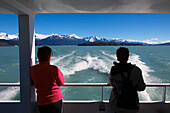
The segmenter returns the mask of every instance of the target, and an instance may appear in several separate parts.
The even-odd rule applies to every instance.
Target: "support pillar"
[[[32,15],[18,15],[19,19],[19,50],[20,68],[20,91],[21,109],[21,113],[34,113],[35,105],[35,89],[33,83],[30,78],[30,68],[34,63],[35,65],[35,45],[34,28],[34,19],[35,15],[34,14]]]

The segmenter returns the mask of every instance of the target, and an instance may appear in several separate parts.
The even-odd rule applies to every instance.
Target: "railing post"
[[[103,102],[103,85],[102,87],[102,91],[101,102]]]
[[[162,102],[165,103],[166,99],[166,86],[164,86],[163,89],[163,97]]]

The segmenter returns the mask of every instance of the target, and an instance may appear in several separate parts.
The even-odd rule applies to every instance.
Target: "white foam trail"
[[[8,87],[7,89],[0,92],[0,100],[10,100],[15,97],[16,97],[20,89],[19,87]]]
[[[110,70],[110,65],[109,67],[108,61],[112,62],[113,60],[117,61],[117,59],[116,55],[111,55],[105,52],[106,51],[102,51],[100,52],[104,55],[99,57],[98,56],[94,57],[90,56],[89,52],[86,56],[82,57],[78,56],[72,56],[75,52],[74,50],[71,54],[68,54],[64,56],[57,57],[57,59],[53,60],[53,63],[59,62],[61,60],[65,58],[70,56],[69,61],[68,59],[63,62],[61,68],[62,72],[63,70],[64,75],[70,75],[74,74],[79,71],[90,69],[96,70],[102,73],[106,73],[109,74]],[[155,72],[149,68],[145,63],[141,61],[140,56],[135,54],[131,54],[129,58],[129,62],[136,65],[137,66],[142,70],[143,76],[146,83],[150,83],[159,80],[158,78],[154,77],[149,74],[151,72]],[[144,100],[150,101],[152,96],[152,95],[149,94],[155,93],[155,90],[151,90],[153,91],[147,89],[147,90],[144,91],[139,93],[140,99],[141,97],[143,101]],[[72,65],[70,66],[67,61],[72,62],[70,63],[74,65]],[[64,65],[66,62],[68,65]],[[73,59],[75,60],[70,60]],[[101,58],[103,59],[100,59]]]
[[[65,71],[64,71],[66,75],[70,75],[75,73],[76,72],[88,69],[90,69],[90,68],[94,70],[98,70],[100,72],[105,73],[109,73],[110,69],[107,65],[107,63],[103,61],[104,60],[97,58],[99,57],[91,57],[89,53],[84,57],[77,56],[79,57],[77,57],[74,65],[72,66],[67,70],[65,68]]]
[[[112,55],[105,53],[106,52],[101,50],[101,52],[102,54],[107,56],[113,58],[113,60],[117,60],[117,59],[116,55]]]
[[[133,65],[134,64],[139,67],[142,71],[144,79],[147,83],[150,83],[151,81],[149,77],[150,77],[149,72],[155,72],[152,70],[147,66],[146,65],[145,63],[141,61],[139,55],[132,54],[134,55],[129,56],[129,63],[130,61]]]
[[[89,79],[88,78],[88,82],[92,82],[97,78],[93,77]]]
[[[76,51],[74,51],[71,53],[63,56],[53,57],[52,56],[51,64],[53,65],[60,61],[61,60],[74,54]]]
[[[153,72],[155,71],[153,70],[152,70],[145,64],[147,63],[142,62],[140,59],[139,55],[133,54],[130,56],[129,57],[129,63],[130,61],[133,65],[134,64],[139,67],[142,71],[143,77],[145,82],[147,83],[151,83],[156,81],[160,81],[161,80],[157,78],[152,76],[148,73]]]

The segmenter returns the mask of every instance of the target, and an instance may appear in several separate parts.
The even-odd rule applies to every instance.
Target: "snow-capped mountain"
[[[43,39],[50,39],[54,40],[55,39],[60,39],[67,40],[65,39],[72,40],[78,40],[82,39],[80,40],[84,39],[82,37],[78,37],[78,36],[74,34],[70,35],[63,35],[54,34],[50,35],[47,37]]]
[[[129,43],[138,44],[136,43],[142,44],[142,42],[137,42],[129,41],[118,38],[108,39],[104,38],[100,38],[96,36],[82,37],[80,37],[75,34],[67,35],[63,35],[53,34],[49,35],[39,34],[35,33],[36,44],[51,45],[77,45],[78,43],[91,42],[97,42],[95,41],[102,42],[108,42],[125,43]],[[0,33],[0,39],[7,40],[19,41],[17,40],[19,39],[18,35],[10,35],[6,33]]]
[[[6,33],[0,33],[0,39],[9,40],[17,40],[18,39],[18,35],[9,35]]]
[[[76,39],[83,39],[83,38],[76,35],[76,34],[72,34],[68,36],[75,38]]]
[[[83,38],[79,37],[78,36],[74,34],[70,35],[62,35],[55,34],[51,35],[47,37],[44,39],[40,40],[36,40],[36,44],[43,45],[77,45],[78,43],[82,43],[86,42]]]
[[[37,34],[35,34],[35,38],[38,40],[41,40],[46,38],[52,35],[53,34],[49,35]]]
[[[112,38],[107,40],[110,42],[122,43],[126,41],[120,38]]]
[[[97,41],[102,42],[108,42],[108,40],[104,38],[100,38],[96,36],[92,36],[88,37],[84,37],[85,41],[89,42],[93,42]]]

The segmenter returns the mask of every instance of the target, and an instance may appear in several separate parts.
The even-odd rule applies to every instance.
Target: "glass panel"
[[[110,94],[112,89],[112,87],[104,87],[103,90],[103,100],[105,101],[109,101]]]
[[[146,91],[142,91],[138,93],[139,95],[140,102],[141,101],[162,101],[163,93],[163,88],[161,87],[148,87],[144,90]]]
[[[17,46],[19,41],[18,34],[18,16],[13,14],[0,14],[0,52],[0,83],[19,83],[20,79],[19,74],[19,47]],[[20,99],[19,92],[19,87],[0,87],[0,100],[18,100]]]
[[[20,87],[0,87],[0,92],[1,90],[0,95],[0,101],[4,101],[13,100],[20,100]]]
[[[19,49],[16,45],[16,47],[1,47],[0,45],[0,53],[3,53],[1,54],[0,55],[0,63],[1,61],[0,68],[0,83],[18,83],[19,81]]]
[[[64,96],[64,100],[94,100],[101,101],[101,96],[102,92],[101,87],[62,87],[62,92]]]
[[[170,101],[170,87],[167,87],[166,90],[166,101]]]
[[[145,91],[138,92],[139,100],[142,101],[162,101],[163,97],[163,87],[147,87]],[[104,100],[108,101],[110,96],[111,88],[112,87],[105,87],[104,90],[103,94],[104,92]],[[169,94],[170,88],[167,88],[167,92],[166,95],[167,93],[166,97],[166,101],[170,98],[168,94]]]

